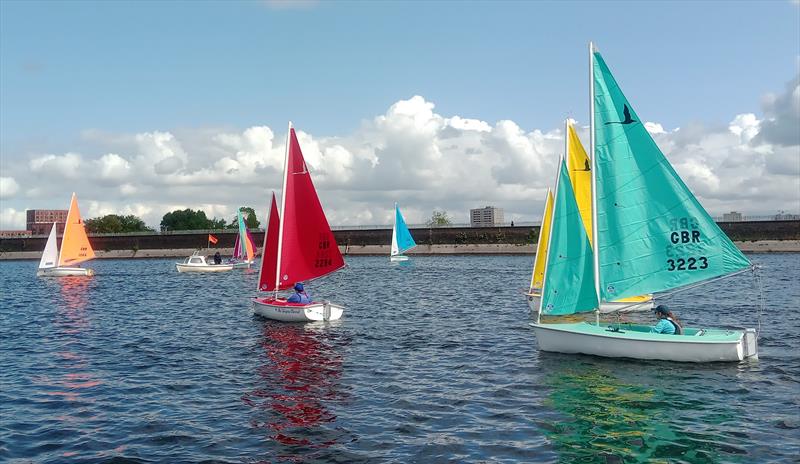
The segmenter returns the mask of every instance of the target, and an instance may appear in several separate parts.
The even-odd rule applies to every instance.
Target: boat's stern
[[[757,340],[758,336],[756,329],[752,328],[745,328],[743,336],[743,359],[751,359],[755,360],[758,359],[758,342]]]

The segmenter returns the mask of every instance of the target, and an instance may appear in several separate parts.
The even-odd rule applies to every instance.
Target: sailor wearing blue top
[[[675,334],[679,335],[682,334],[682,328],[677,318],[671,313],[666,305],[659,305],[653,309],[659,321],[655,326],[651,328],[651,333],[656,333],[673,335]]]
[[[302,283],[296,283],[294,286],[295,293],[290,296],[286,302],[307,304],[311,303],[311,299],[309,295],[304,291],[304,287]]]

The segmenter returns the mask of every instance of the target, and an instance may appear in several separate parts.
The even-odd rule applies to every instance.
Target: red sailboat
[[[326,301],[314,302],[308,304],[288,302],[278,296],[278,291],[290,289],[297,283],[314,279],[330,274],[344,267],[344,262],[325,216],[301,151],[295,132],[290,123],[288,135],[282,200],[279,214],[273,193],[258,283],[258,291],[273,293],[269,296],[254,298],[254,311],[258,314],[274,320],[301,322],[305,321],[338,320],[342,315],[344,307]]]

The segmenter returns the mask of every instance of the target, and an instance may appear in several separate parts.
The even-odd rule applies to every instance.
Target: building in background
[[[491,206],[487,206],[483,208],[471,209],[470,212],[470,221],[471,227],[484,227],[504,224],[504,213],[502,208],[498,208]]]
[[[723,214],[723,222],[741,222],[743,219],[742,214],[738,212],[732,211],[732,212]]]
[[[30,231],[32,235],[45,235],[49,234],[53,223],[57,223],[57,232],[59,235],[63,234],[68,213],[68,210],[47,210],[37,209],[35,210],[26,210],[26,229]]]

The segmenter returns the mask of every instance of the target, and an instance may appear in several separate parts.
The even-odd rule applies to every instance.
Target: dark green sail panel
[[[562,159],[557,185],[551,225],[551,238],[549,243],[547,263],[545,269],[541,313],[547,315],[564,315],[595,310],[598,306],[593,277],[593,257],[588,237],[585,230],[566,166]]]
[[[737,271],[747,267],[751,264],[707,213],[671,166],[622,92],[600,54],[594,51],[593,81],[594,93],[597,231],[599,248],[601,299],[607,301],[643,294],[669,290]]]

